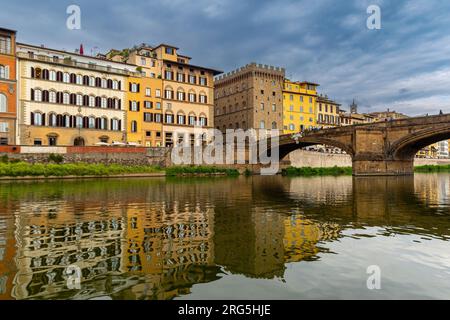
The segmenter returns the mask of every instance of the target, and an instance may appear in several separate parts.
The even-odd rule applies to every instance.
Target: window
[[[0,112],[7,112],[7,99],[6,95],[5,95],[1,93],[0,94]]]
[[[134,83],[130,83],[130,92],[136,93],[139,92],[139,84]]]
[[[171,71],[167,71],[166,69],[165,74],[165,79],[168,80],[173,80],[173,72]]]
[[[291,100],[289,101],[293,101],[293,95],[290,95],[289,99]]]
[[[64,73],[63,76],[63,82],[65,83],[69,83],[70,81],[70,77],[69,73]]]
[[[144,122],[152,122],[153,118],[153,114],[145,112],[144,115]]]
[[[107,88],[107,80],[104,78],[102,78],[101,81],[101,87],[103,88]]]
[[[141,65],[146,65],[146,59],[143,57],[141,57]]]
[[[42,91],[38,89],[34,91],[34,100],[39,102],[42,101]]]
[[[119,89],[119,85],[117,80],[113,80],[112,85],[112,89],[117,90]]]
[[[76,84],[81,85],[83,84],[83,77],[80,75],[76,75]]]
[[[272,104],[272,111],[275,112],[276,112],[276,104]]]
[[[189,83],[194,84],[196,84],[196,76],[192,75],[189,75]]]
[[[83,96],[81,94],[77,94],[76,97],[76,105],[78,106],[82,106],[83,102]]]
[[[165,47],[165,53],[169,55],[173,55],[173,48],[169,47]]]
[[[173,115],[171,114],[166,114],[165,117],[166,118],[165,121],[167,123],[173,123]]]
[[[42,144],[42,140],[40,139],[34,139],[34,145],[37,146],[41,146]]]
[[[54,70],[50,70],[52,71],[49,71],[49,80],[54,81],[56,81],[56,72]]]
[[[185,93],[181,91],[177,92],[177,99],[180,101],[184,101],[185,99]]]
[[[161,114],[154,114],[154,122],[160,123],[162,122],[162,118]]]
[[[178,124],[183,125],[185,124],[185,116],[183,115],[178,115]]]
[[[93,76],[89,77],[89,86],[95,86],[95,77],[91,77]]]
[[[156,89],[155,92],[155,96],[157,97],[161,97],[161,90],[160,89]]]
[[[90,107],[94,107],[95,105],[95,97],[93,96],[89,96],[89,105]]]
[[[173,99],[173,91],[169,90],[165,90],[165,98],[168,99]]]
[[[0,122],[0,132],[4,133],[9,131],[9,124],[6,122]]]
[[[138,108],[138,102],[134,101],[130,101],[130,111],[139,111]]]
[[[160,110],[161,108],[161,103],[160,102],[156,102],[156,109]]]
[[[6,66],[0,65],[0,78],[5,79],[9,79],[9,66]]]
[[[294,106],[292,105],[290,105],[290,110],[291,112],[294,111]]]
[[[145,101],[144,103],[144,107],[147,109],[152,109],[153,107],[153,102],[149,101]]]
[[[11,38],[7,36],[0,36],[0,53],[7,54],[11,54]]]
[[[260,110],[263,111],[264,111],[264,103],[261,103],[260,106]]]
[[[41,113],[36,113],[32,114],[32,124],[36,126],[42,126],[43,124],[43,117]]]
[[[272,129],[277,129],[277,124],[274,120],[274,122],[272,122]]]
[[[201,126],[205,126],[207,125],[207,121],[206,117],[199,117],[199,125]]]
[[[195,93],[189,93],[189,102],[196,102],[196,97]]]
[[[89,117],[89,121],[88,125],[90,129],[94,129],[95,127],[95,118],[93,117]]]
[[[177,73],[177,81],[180,82],[185,82],[185,75],[182,73]]]
[[[200,100],[200,103],[206,104],[207,102],[207,96],[205,95],[201,95],[199,96]]]
[[[138,131],[137,121],[132,121],[131,124],[131,132],[135,132],[134,133]]]
[[[148,97],[152,96],[151,95],[151,88],[146,88],[145,91],[145,95]]]
[[[188,121],[189,121],[189,125],[193,125],[191,126],[195,125],[196,119],[196,117],[194,116],[189,116]]]
[[[63,104],[69,104],[70,102],[70,97],[69,93],[65,92],[63,94]]]
[[[200,85],[205,86],[207,85],[207,79],[203,77],[201,77],[199,78],[200,82]]]
[[[119,120],[115,119],[112,119],[111,122],[111,130],[116,131],[120,130],[119,129]]]
[[[107,108],[107,99],[104,97],[102,97],[101,100],[101,108]]]
[[[81,116],[76,116],[76,128],[82,128],[83,126],[83,117]]]
[[[266,121],[262,120],[260,122],[260,129],[265,129],[265,122]]]
[[[309,103],[313,103],[313,98],[311,97],[309,97]]]
[[[303,102],[303,96],[300,96],[300,101]]]
[[[295,125],[293,124],[289,124],[289,129],[290,131],[294,131],[295,129]]]
[[[50,91],[49,94],[49,102],[54,103],[56,103],[56,97],[57,95],[55,91]]]

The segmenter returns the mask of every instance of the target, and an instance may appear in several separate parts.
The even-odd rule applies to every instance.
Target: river
[[[36,182],[0,182],[0,299],[327,299],[415,299],[450,299],[450,174],[416,174],[415,177],[355,178],[349,176],[303,178],[273,177],[112,179]],[[376,273],[377,287],[369,289],[368,280]],[[81,271],[79,286],[72,280],[76,270]]]

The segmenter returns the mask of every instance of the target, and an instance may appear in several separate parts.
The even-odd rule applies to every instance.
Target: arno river
[[[282,177],[159,179],[102,180],[0,183],[0,299],[226,299],[409,298],[450,298],[450,174],[417,174],[413,177],[371,178],[334,177],[295,178]],[[368,290],[366,283],[368,278],[367,267],[377,265],[381,273],[381,290]],[[77,265],[83,273],[80,288],[68,288],[67,266]]]

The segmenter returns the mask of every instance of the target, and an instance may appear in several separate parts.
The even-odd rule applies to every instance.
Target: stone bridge
[[[307,132],[297,140],[291,135],[281,135],[279,143],[279,159],[284,159],[291,151],[313,145],[322,144],[338,147],[343,150],[352,157],[353,167],[353,174],[357,176],[372,175],[408,175],[413,174],[413,164],[416,153],[423,148],[437,142],[450,139],[450,114],[412,118],[367,124],[331,128],[318,131]]]

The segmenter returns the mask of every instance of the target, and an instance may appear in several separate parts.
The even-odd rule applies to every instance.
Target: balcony
[[[39,61],[66,66],[101,72],[112,73],[125,76],[138,76],[139,74],[138,72],[134,72],[126,69],[120,69],[108,66],[101,66],[94,63],[87,63],[79,62],[74,59],[67,57],[63,59],[42,55],[38,55],[22,52],[17,52],[17,58]]]

